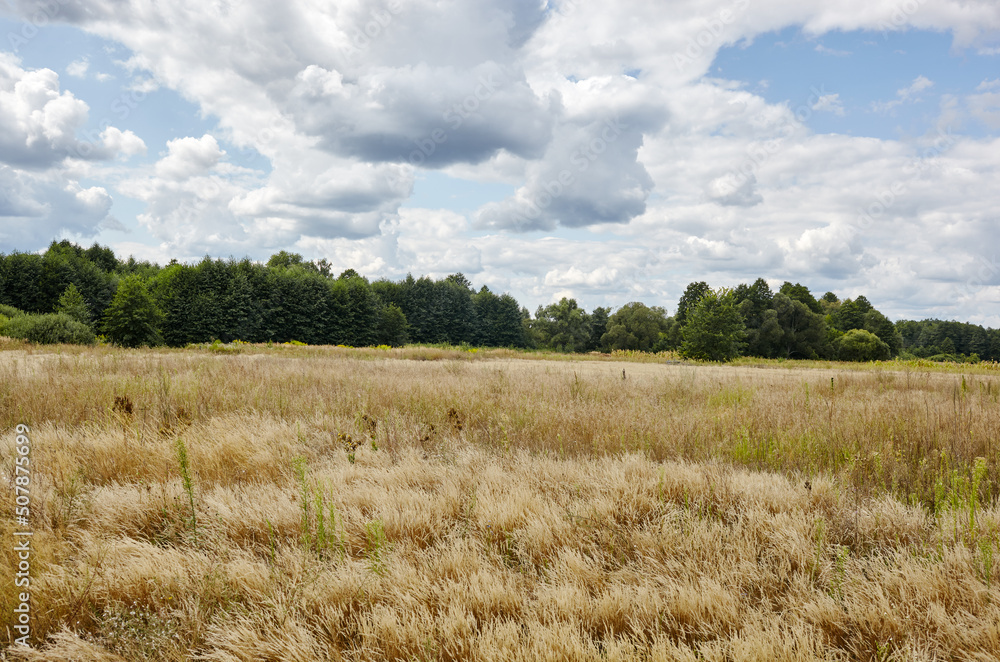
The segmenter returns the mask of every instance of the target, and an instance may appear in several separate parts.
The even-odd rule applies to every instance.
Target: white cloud
[[[671,305],[690,279],[730,284],[759,275],[805,281],[818,290],[862,291],[900,315],[933,291],[941,316],[952,317],[947,290],[962,279],[961,258],[997,240],[998,143],[961,137],[934,158],[919,160],[928,144],[813,134],[795,114],[845,113],[839,94],[805,90],[786,104],[772,104],[734,82],[705,78],[718,49],[794,25],[813,37],[837,31],[951,30],[957,47],[979,46],[1000,28],[1000,7],[992,0],[939,0],[910,11],[897,0],[754,0],[713,0],[665,5],[646,0],[543,2],[535,0],[370,0],[219,3],[153,3],[137,0],[87,0],[66,5],[64,19],[133,50],[123,67],[135,92],[171,87],[219,122],[210,135],[172,141],[161,161],[123,180],[118,190],[147,203],[141,222],[159,242],[162,256],[255,255],[287,247],[377,276],[465,271],[494,288],[514,291],[529,307],[570,291],[590,306],[638,299]],[[29,112],[2,109],[1,152],[13,174],[3,180],[9,207],[27,215],[48,213],[42,185],[26,169],[53,167],[72,153],[87,107],[57,86],[58,76],[32,72],[31,95],[13,95]],[[399,207],[413,192],[415,174],[428,167],[480,182],[504,182],[516,194],[467,214]],[[921,75],[877,108],[881,113],[921,99],[934,84]],[[238,169],[219,145],[257,150],[271,165],[268,173]],[[140,142],[109,131],[93,140],[98,155],[138,153]],[[990,124],[995,106],[989,87],[954,106]],[[868,228],[858,226],[859,210],[886,207]],[[28,16],[42,1],[18,0],[19,10]],[[604,133],[616,119],[623,125],[616,135]],[[978,299],[965,297],[968,312]]]
[[[199,139],[188,137],[172,140],[167,143],[168,154],[156,164],[156,174],[161,177],[173,180],[184,180],[196,175],[204,174],[213,168],[225,154],[213,136],[206,134]]]
[[[66,67],[66,72],[69,76],[83,79],[87,77],[90,65],[89,58],[83,57],[70,63]],[[102,72],[95,72],[92,77],[99,82],[107,82],[115,78],[113,75]]]
[[[753,172],[746,173],[738,172],[730,172],[709,182],[707,190],[708,197],[719,204],[729,206],[751,207],[763,202],[763,198],[756,189],[757,179]]]
[[[66,178],[65,173],[57,169],[43,173],[20,170],[0,163],[0,245],[7,250],[46,243],[52,239],[66,236],[75,237],[93,237],[109,214],[112,198],[103,187],[83,187],[77,181]]]
[[[159,89],[159,84],[154,78],[140,76],[133,79],[129,85],[129,89],[140,94],[147,94]]]
[[[845,111],[843,105],[839,97],[839,92],[834,94],[824,95],[819,97],[815,104],[811,106],[812,109],[820,112],[830,112],[839,116],[845,116]]]
[[[128,153],[136,153],[141,140],[130,131],[123,132],[111,127],[85,140],[78,139],[77,134],[87,122],[89,107],[70,92],[60,90],[59,75],[49,69],[27,70],[21,68],[19,60],[11,54],[0,52],[0,162],[19,167],[39,168],[50,167],[67,158],[94,160],[113,158],[122,150]]]
[[[89,67],[89,62],[87,58],[83,58],[72,62],[66,67],[66,73],[71,76],[79,78],[83,78],[85,77]]]
[[[852,53],[848,51],[833,49],[827,47],[821,44],[817,44],[815,48],[816,51],[822,54],[834,56],[839,57],[846,57],[851,55]]]
[[[8,53],[0,53],[0,250],[37,246],[57,237],[92,237],[108,222],[112,199],[106,188],[99,186],[83,186],[79,182],[86,177],[96,162],[128,157],[145,151],[145,143],[133,133],[110,126],[81,140],[77,135],[86,123],[89,109],[87,104],[60,88],[59,76],[49,69],[27,70],[22,68],[19,59]]]
[[[897,90],[896,98],[890,101],[884,102],[875,102],[871,105],[876,112],[887,113],[893,109],[905,103],[915,102],[920,100],[919,94],[935,85],[931,80],[921,75],[916,78],[908,87]]]

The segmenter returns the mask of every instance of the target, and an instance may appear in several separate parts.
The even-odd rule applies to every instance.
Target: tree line
[[[119,261],[111,250],[95,244],[89,250],[64,240],[52,243],[43,254],[14,253],[0,257],[0,313],[7,319],[5,332],[33,330],[29,340],[56,342],[78,342],[85,328],[123,346],[157,345],[181,346],[212,341],[283,342],[360,346],[381,345],[398,346],[409,342],[528,347],[521,306],[508,294],[497,295],[484,286],[477,291],[461,273],[439,280],[409,277],[397,282],[386,280],[370,282],[350,268],[335,277],[328,261],[308,262],[299,255],[281,251],[266,263],[206,258],[194,265],[173,262],[163,267],[147,262]]]
[[[52,243],[43,254],[14,253],[0,257],[0,333],[41,342],[93,342],[98,334],[123,346],[164,344],[174,346],[215,341],[286,342],[359,346],[422,343],[546,349],[565,352],[675,351],[694,359],[725,361],[744,355],[788,359],[885,360],[898,356],[953,360],[1000,360],[1000,331],[969,324],[933,320],[892,322],[863,296],[841,300],[830,291],[817,299],[804,284],[785,282],[775,293],[763,278],[732,288],[713,289],[704,281],[688,284],[671,317],[663,307],[631,302],[616,310],[599,306],[589,313],[570,297],[537,309],[533,316],[507,293],[497,295],[484,286],[477,290],[460,272],[438,280],[426,277],[370,281],[350,268],[336,276],[327,260],[305,261],[301,255],[280,251],[265,263],[205,258],[197,264],[170,263],[164,267],[144,261],[118,259],[112,250],[97,244],[85,249],[66,240]]]
[[[599,308],[589,315],[570,298],[540,309],[527,324],[537,343],[566,351],[623,349],[645,351],[675,350],[690,358],[723,361],[746,355],[768,358],[861,360],[885,360],[899,355],[903,347],[903,340],[895,325],[863,296],[842,301],[831,292],[817,300],[804,285],[787,282],[775,293],[765,280],[759,277],[753,284],[713,290],[704,280],[689,284],[678,302],[675,314],[670,317],[662,307],[650,307],[638,302],[629,303],[612,314],[609,309]]]

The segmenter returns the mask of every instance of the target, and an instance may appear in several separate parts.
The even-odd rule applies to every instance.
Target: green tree
[[[854,329],[847,332],[837,340],[837,354],[839,359],[845,361],[863,361],[886,360],[890,359],[890,349],[888,345],[871,332],[861,329]]]
[[[780,293],[774,296],[774,308],[777,321],[782,331],[777,349],[777,357],[815,359],[827,354],[827,329],[824,316],[814,312],[804,303],[798,299],[794,299]]]
[[[473,296],[474,315],[478,321],[476,343],[482,346],[499,347],[524,347],[526,343],[519,304],[512,296],[506,293],[498,297],[484,285],[479,292]]]
[[[848,298],[841,303],[839,307],[834,310],[830,313],[830,324],[836,329],[844,333],[851,330],[864,328],[864,316],[866,312],[864,304]],[[864,298],[859,296],[859,300]]]
[[[697,304],[687,312],[687,322],[682,329],[683,342],[680,349],[684,356],[698,360],[729,361],[739,356],[744,345],[745,327],[743,319],[735,307],[732,292],[724,290],[710,291],[700,298]]]
[[[743,317],[747,332],[746,340],[747,344],[746,353],[754,356],[775,357],[782,332],[773,307],[773,294],[765,279],[759,278],[751,285],[740,284],[734,291],[734,301],[741,316]]]
[[[589,322],[591,330],[591,335],[586,347],[586,351],[599,351],[603,349],[602,338],[607,331],[607,327],[609,319],[610,309],[606,307],[596,307],[589,316]]]
[[[610,350],[630,350],[651,351],[658,344],[661,334],[666,332],[668,328],[666,312],[660,307],[651,308],[639,302],[631,302],[621,308],[608,318],[606,332],[601,339],[602,346]]]
[[[799,301],[807,306],[811,312],[821,314],[825,311],[806,286],[797,283],[793,285],[786,280],[778,292],[794,300]]]
[[[95,242],[91,247],[83,253],[89,261],[106,273],[111,273],[115,271],[119,268],[120,264],[112,249],[111,248],[102,246]]]
[[[82,295],[72,282],[60,297],[57,304],[55,312],[65,314],[71,318],[81,323],[89,326],[91,321],[91,317],[89,308]]]
[[[441,322],[445,337],[445,341],[451,344],[475,343],[479,324],[477,319],[473,297],[475,293],[468,279],[460,272],[435,283],[435,295],[440,304],[442,315]]]
[[[404,345],[408,342],[407,322],[403,311],[396,305],[391,303],[381,309],[376,335],[378,344],[396,347]]]
[[[829,316],[835,313],[840,307],[841,303],[838,297],[834,293],[827,291],[818,301],[824,313]],[[827,318],[828,326],[832,326],[832,318]]]
[[[584,351],[590,339],[590,328],[588,316],[584,310],[578,306],[576,300],[563,297],[559,302],[537,309],[534,320],[530,322],[530,329],[538,346],[565,352]]]
[[[691,283],[687,286],[678,303],[678,307],[674,317],[678,325],[682,327],[686,324],[688,312],[699,302],[702,297],[712,291],[706,282],[701,281]]]
[[[161,343],[159,324],[163,316],[147,289],[146,283],[139,275],[130,275],[121,280],[110,305],[104,313],[103,322],[104,334],[115,344],[126,347],[136,347]]]
[[[666,350],[673,351],[679,349],[683,341],[681,333],[682,329],[675,317],[667,317],[665,321],[665,326],[664,331],[660,333],[656,346],[654,347],[654,351],[662,351]]]
[[[271,256],[268,261],[266,266],[269,268],[287,268],[296,265],[301,265],[305,262],[302,254],[290,253],[284,250],[282,250]]]
[[[902,348],[902,337],[900,333],[896,328],[895,324],[879,311],[873,308],[863,315],[863,328],[876,336],[889,347],[891,356],[897,356]]]

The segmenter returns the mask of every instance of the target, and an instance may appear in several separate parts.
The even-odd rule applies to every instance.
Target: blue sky
[[[995,55],[978,55],[975,48],[954,48],[951,33],[929,31],[887,32],[859,31],[827,33],[819,36],[806,35],[797,27],[788,27],[778,32],[761,35],[748,44],[735,45],[720,50],[711,68],[711,74],[740,81],[771,103],[789,103],[794,108],[806,103],[816,90],[827,94],[838,93],[844,114],[813,113],[807,122],[818,133],[837,133],[891,140],[919,137],[933,130],[940,113],[939,103],[943,95],[964,96],[975,93],[977,85],[1000,75],[1000,62]],[[898,90],[909,88],[920,76],[932,81],[934,85],[914,98],[913,102],[883,109],[879,106],[897,99]],[[991,129],[980,122],[971,122],[962,129],[968,135],[983,136],[991,134]]]
[[[714,0],[678,7],[628,0],[612,7],[590,0],[345,0],[334,7],[297,0],[281,5],[221,0],[195,8],[142,0],[12,1],[0,6],[0,152],[0,252],[43,249],[54,237],[109,245],[121,254],[156,260],[241,256],[262,259],[283,248],[376,278],[463,271],[476,284],[510,292],[530,308],[570,295],[587,308],[639,300],[672,310],[687,283],[699,279],[724,287],[763,276],[776,286],[786,279],[846,297],[864,294],[894,318],[941,317],[1000,325],[1000,270],[991,249],[1000,239],[1000,7],[989,0],[846,0],[842,3]]]

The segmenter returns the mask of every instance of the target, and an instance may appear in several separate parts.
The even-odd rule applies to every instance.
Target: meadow
[[[731,365],[687,363],[666,355],[573,356],[427,347],[392,349],[216,344],[185,349],[41,348],[0,338],[0,469],[6,484],[0,504],[0,620],[15,623],[17,554],[13,551],[16,424],[31,426],[32,647],[15,647],[12,628],[0,628],[0,658],[7,660],[791,660],[994,660],[1000,658],[1000,452],[1000,372],[996,365],[856,364],[747,360]]]

